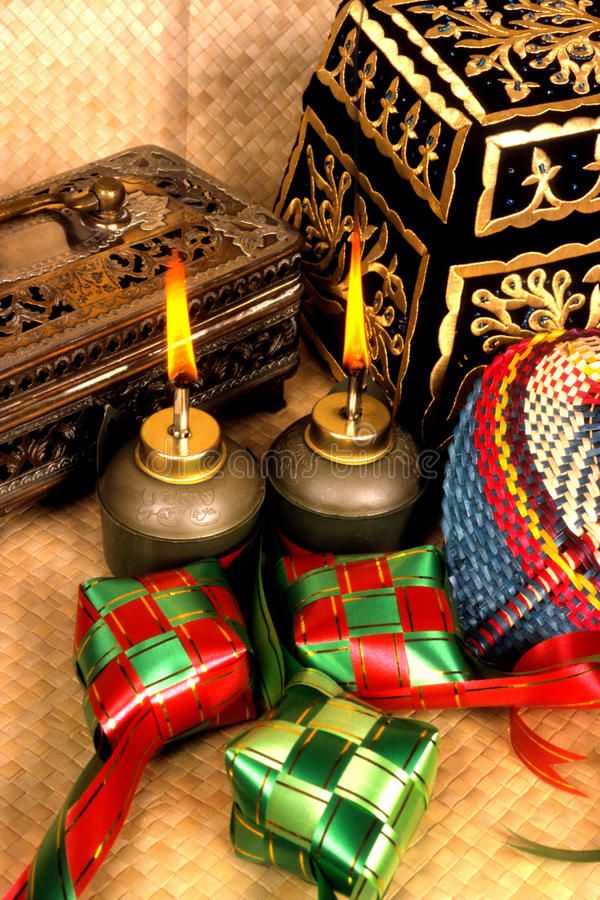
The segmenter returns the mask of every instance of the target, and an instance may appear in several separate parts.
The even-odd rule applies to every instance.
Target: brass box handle
[[[85,225],[106,230],[118,230],[129,223],[130,215],[124,204],[126,196],[126,190],[121,180],[108,176],[103,176],[94,180],[88,189],[81,191],[58,192],[39,195],[28,195],[0,202],[0,223],[8,221],[16,217],[43,210],[51,210],[70,209],[80,212]]]

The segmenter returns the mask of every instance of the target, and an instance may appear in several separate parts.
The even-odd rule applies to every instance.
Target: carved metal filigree
[[[233,217],[216,214],[207,215],[207,219],[216,232],[219,232],[232,239],[233,244],[241,249],[246,256],[251,257],[259,250],[265,246],[277,240],[282,240],[287,232],[279,222],[275,223],[267,217],[260,207],[249,206],[234,219]]]
[[[429,16],[438,23],[424,34],[428,39],[448,38],[456,41],[456,46],[474,51],[465,67],[466,76],[473,78],[494,70],[509,77],[499,78],[512,104],[524,100],[533,90],[542,87],[538,80],[524,80],[518,61],[525,61],[530,70],[549,70],[549,81],[558,86],[569,86],[576,95],[589,94],[591,79],[600,87],[600,47],[595,40],[600,30],[600,18],[593,14],[593,0],[508,0],[501,12],[483,0],[466,0],[465,4],[452,8],[438,3],[424,3],[410,7],[411,11]]]
[[[64,352],[48,360],[0,380],[0,402],[33,390],[54,380],[59,381],[73,372],[97,363],[119,357],[130,348],[144,341],[155,338],[164,331],[165,323],[164,311],[160,311],[137,322],[129,322],[120,328],[114,328],[109,334],[99,337],[91,343]],[[235,303],[240,299],[262,289],[267,284],[279,281],[297,272],[299,265],[299,254],[294,254],[264,268],[263,272],[252,272],[236,280],[235,285],[228,283],[191,300],[189,306],[191,323],[199,322],[206,313],[213,313]],[[231,340],[227,336],[225,344]]]
[[[187,260],[189,293],[203,293],[211,279],[222,281],[233,273],[236,285],[240,274],[240,255],[247,257],[260,282],[262,268],[269,265],[270,246],[278,245],[278,251],[294,248],[298,238],[267,211],[248,204],[180,158],[154,147],[139,147],[31,188],[36,193],[78,190],[99,176],[114,173],[125,180],[133,222],[116,245],[110,246],[114,238],[93,238],[93,247],[86,245],[84,232],[76,250],[66,250],[69,266],[62,257],[44,260],[23,280],[7,280],[0,292],[0,340],[3,344],[3,368],[23,363],[22,351],[34,347],[28,332],[36,328],[35,355],[59,349],[61,334],[63,345],[81,339],[83,331],[87,335],[93,322],[102,330],[119,318],[140,317],[155,290],[167,253],[174,249]],[[140,240],[140,233],[153,227],[146,240]],[[236,288],[231,293],[232,303],[240,299]],[[225,243],[228,252],[219,252]]]
[[[473,292],[471,302],[482,314],[471,323],[471,332],[478,337],[484,337],[483,352],[491,353],[534,334],[568,328],[570,315],[588,304],[588,316],[585,328],[595,328],[600,324],[600,266],[595,265],[584,275],[583,282],[596,282],[590,296],[580,291],[571,292],[573,278],[565,268],[557,270],[549,281],[545,268],[534,268],[525,279],[518,273],[512,273],[502,278],[499,295],[487,289],[479,289]]]
[[[71,464],[89,454],[101,417],[101,410],[87,410],[41,429],[37,429],[9,443],[0,444],[0,484],[23,478],[28,473],[39,470],[38,477],[44,477],[50,465],[54,466],[69,455],[72,459]]]
[[[98,256],[94,256],[56,274],[54,278],[43,283],[29,282],[18,285],[0,296],[0,337],[22,335],[67,313],[71,321],[85,319],[91,304],[101,299],[105,308],[118,307],[137,293],[135,287],[146,283],[165,271],[168,259],[173,252],[179,253],[190,263],[218,255],[222,242],[221,236],[205,224],[190,224],[171,233],[156,235],[126,247],[117,247]]]
[[[347,239],[353,228],[353,216],[343,211],[344,201],[353,184],[350,174],[344,170],[336,177],[334,155],[328,154],[324,160],[324,176],[317,170],[312,145],[307,145],[305,150],[310,181],[308,196],[293,198],[283,215],[297,228],[303,227],[305,237],[304,262],[309,285],[314,288],[313,299],[325,312],[340,314],[347,302],[349,263],[349,244]],[[371,353],[372,373],[387,391],[393,393],[395,386],[390,375],[388,354],[399,358],[404,347],[403,330],[397,330],[398,322],[406,316],[407,301],[397,255],[388,253],[388,224],[384,220],[379,227],[369,223],[365,200],[359,195],[356,203],[363,253],[361,266],[364,280],[369,275],[376,276],[377,287],[365,305],[367,333]]]

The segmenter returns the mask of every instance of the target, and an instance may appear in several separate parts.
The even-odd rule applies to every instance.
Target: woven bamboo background
[[[600,865],[563,863],[523,855],[506,845],[506,828],[559,845],[582,849],[600,847],[599,765],[600,723],[597,713],[537,711],[530,714],[545,736],[557,735],[562,745],[588,754],[588,761],[572,765],[572,778],[590,794],[582,799],[551,789],[523,768],[510,749],[507,738],[507,717],[504,710],[456,711],[421,714],[442,730],[441,764],[433,800],[388,894],[389,900],[426,897],[430,900],[482,898],[539,898],[595,900],[599,895]],[[40,505],[13,517],[2,526],[0,597],[0,891],[5,891],[31,858],[50,821],[91,752],[91,741],[84,725],[80,689],[72,668],[71,653],[76,586],[81,579],[107,572],[102,556],[99,513],[92,496],[62,506]],[[230,848],[228,834],[230,795],[224,768],[224,746],[237,729],[231,727],[172,748],[151,762],[134,800],[129,817],[112,852],[87,891],[89,900],[177,900],[207,898],[258,900],[271,897],[298,900],[317,896],[315,890],[289,875],[239,860]],[[329,383],[318,364],[305,354],[303,365],[287,388],[288,407],[279,413],[256,415],[224,422],[231,435],[260,454],[284,425],[307,412]]]
[[[2,59],[2,102],[0,106],[0,194],[14,192],[36,181],[136,144],[155,143],[175,151],[215,175],[223,174],[232,189],[242,189],[257,202],[271,203],[278,188],[299,121],[301,94],[323,46],[337,4],[330,0],[139,0],[9,0],[0,4],[0,52]]]

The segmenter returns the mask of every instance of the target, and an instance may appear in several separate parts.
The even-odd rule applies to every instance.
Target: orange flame
[[[166,273],[167,333],[168,361],[168,379],[173,382],[178,381],[189,383],[197,380],[197,371],[191,337],[188,309],[184,266],[177,256],[173,256]]]
[[[364,304],[362,286],[361,255],[361,248],[360,233],[357,220],[355,220],[351,238],[351,255],[343,355],[343,364],[347,371],[354,372],[367,369],[370,363],[370,355],[366,336]]]

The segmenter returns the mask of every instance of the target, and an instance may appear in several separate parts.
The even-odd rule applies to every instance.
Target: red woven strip
[[[319,599],[303,608],[295,617],[295,640],[299,647],[308,642],[312,644],[326,644],[339,641],[349,641],[348,627],[343,604],[339,595],[333,595],[328,597]]]
[[[146,640],[163,634],[171,630],[169,623],[161,623],[156,613],[156,608],[151,596],[132,600],[119,606],[105,617],[108,625],[125,650]]]
[[[377,589],[392,587],[392,578],[385,559],[374,558],[335,564],[335,571],[342,595]]]
[[[113,747],[114,747],[139,709],[139,698],[145,697],[145,688],[133,666],[123,652],[111,665],[104,668],[94,680],[89,692],[90,702],[100,727]]]
[[[372,634],[357,638],[351,638],[351,644],[357,646],[352,648],[352,656],[353,660],[357,658],[361,667],[361,674],[367,695],[378,694],[382,691],[399,688],[404,684],[409,683],[409,671],[405,651],[404,642],[401,635],[387,634]]]
[[[82,892],[104,859],[113,843],[125,818],[146,763],[162,744],[162,739],[157,732],[156,720],[148,710],[130,727],[127,733],[94,781],[68,813],[66,823],[66,848],[72,880],[78,894]],[[88,856],[88,847],[94,848],[94,855]]]

